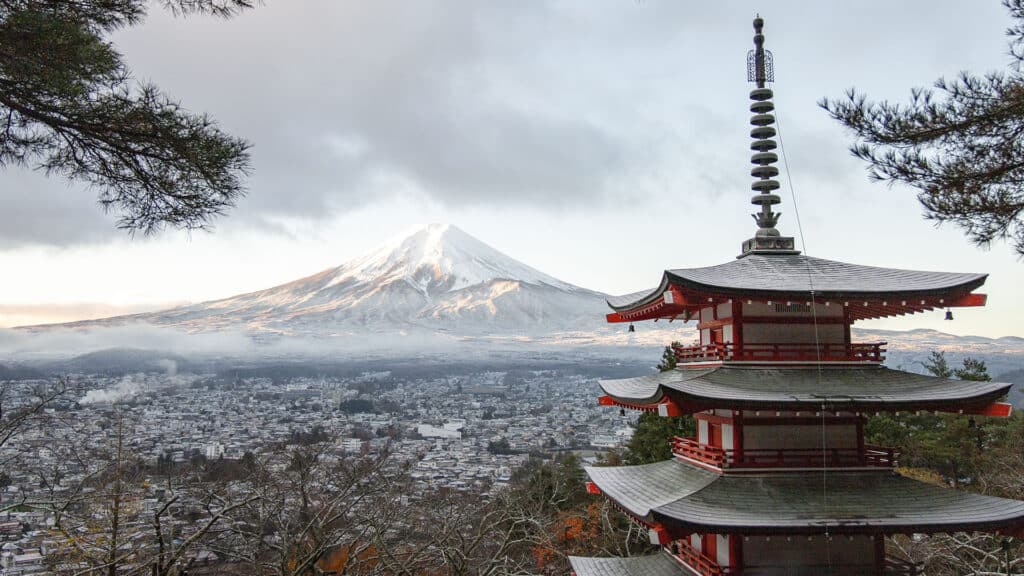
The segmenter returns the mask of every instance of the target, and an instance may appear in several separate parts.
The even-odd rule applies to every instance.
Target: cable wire
[[[778,107],[774,111],[776,129],[788,186],[792,202],[803,254],[808,257],[808,252],[794,186],[786,152],[779,118]],[[821,387],[823,377],[821,359],[821,346],[812,269],[809,259],[804,258],[807,273],[816,357],[817,375],[819,390]],[[828,511],[828,473],[826,410],[828,406],[828,397],[823,395],[820,414],[821,418],[822,493],[822,500],[824,512]],[[830,544],[831,537],[828,524],[825,524],[826,552],[827,565],[832,568]]]

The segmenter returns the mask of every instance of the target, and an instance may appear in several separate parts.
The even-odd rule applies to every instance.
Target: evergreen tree
[[[677,341],[673,341],[670,345],[665,347],[660,363],[656,367],[661,373],[676,368],[677,364],[677,360],[674,352],[673,347],[682,345]]]
[[[992,379],[987,370],[987,367],[984,361],[971,358],[965,358],[962,363],[962,367],[954,370],[954,374],[957,379],[972,381],[991,381]]]
[[[898,447],[902,449],[901,465],[936,470],[955,485],[977,474],[981,455],[988,448],[990,432],[1003,424],[990,422],[983,424],[974,419],[951,414],[922,414],[902,416],[880,415],[868,420],[865,430],[868,443]],[[976,381],[991,381],[984,361],[965,357],[960,368],[951,369],[943,352],[932,352],[923,365],[933,376]]]
[[[100,205],[119,214],[118,226],[133,231],[152,232],[167,226],[189,229],[206,227],[212,217],[224,213],[243,193],[242,179],[249,167],[248,143],[222,132],[208,116],[191,113],[151,83],[136,82],[108,36],[123,28],[142,23],[149,2],[145,0],[0,0],[0,166],[23,165],[81,182],[98,189]],[[227,17],[251,6],[255,0],[163,0],[162,4],[176,14],[204,13]]]
[[[936,351],[930,352],[928,360],[922,363],[923,367],[934,376],[944,378],[949,378],[953,376],[953,372],[949,367],[944,352]]]
[[[628,464],[644,464],[665,460],[671,457],[671,438],[675,436],[689,437],[695,434],[695,423],[692,416],[686,415],[678,417],[662,417],[655,413],[645,412],[639,417],[635,431],[630,441],[626,446],[622,459]],[[676,368],[677,361],[672,348],[681,344],[674,340],[670,345],[665,347],[660,363],[655,367],[662,373]]]
[[[916,189],[926,217],[939,223],[950,222],[962,228],[974,243],[985,246],[995,239],[1010,238],[1019,254],[1024,255],[1024,186],[1024,150],[1020,136],[1024,126],[1024,21],[1024,0],[1003,0],[1015,23],[1007,30],[1013,65],[1007,73],[994,72],[981,76],[965,72],[953,81],[938,79],[933,89],[912,89],[910,103],[869,102],[865,96],[851,89],[844,100],[825,99],[820,104],[833,117],[853,132],[858,140],[850,150],[868,163],[870,178],[881,181],[906,184]]]
[[[636,429],[626,448],[624,459],[627,464],[643,464],[656,462],[672,458],[670,441],[674,436],[689,437],[695,435],[695,424],[692,416],[662,417],[652,412],[644,412],[639,416]]]

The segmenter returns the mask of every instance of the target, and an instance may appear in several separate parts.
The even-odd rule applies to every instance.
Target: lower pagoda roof
[[[651,555],[622,558],[568,557],[575,576],[678,576],[692,573],[685,569],[666,552]]]
[[[723,365],[709,368],[683,368],[632,378],[600,381],[601,389],[616,402],[627,405],[651,405],[670,399],[680,406],[684,412],[694,412],[714,408],[759,410],[821,409],[823,404],[830,410],[882,411],[887,410],[976,410],[984,408],[1006,395],[1013,384],[948,379],[891,369],[882,366],[804,367],[780,367]]]
[[[889,471],[880,472],[776,473],[738,476],[718,475],[674,459],[647,465],[614,467],[586,467],[587,474],[602,493],[635,517],[681,534],[696,532],[762,534],[819,534],[826,530],[838,534],[869,533],[928,533],[979,530],[1018,532],[1024,529],[1024,502],[954,490],[910,479]]]

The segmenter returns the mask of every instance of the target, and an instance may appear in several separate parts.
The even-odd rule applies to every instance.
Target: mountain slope
[[[468,334],[545,333],[601,325],[605,310],[604,295],[565,283],[513,259],[483,243],[454,226],[433,223],[351,262],[280,286],[220,300],[181,307],[162,312],[109,319],[97,323],[108,324],[132,320],[199,331],[240,328],[252,332],[331,334],[367,330],[378,332],[415,329],[442,330]]]

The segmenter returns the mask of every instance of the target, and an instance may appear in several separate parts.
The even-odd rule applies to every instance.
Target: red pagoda
[[[751,93],[753,204],[758,205],[756,236],[742,243],[742,253],[733,261],[710,267],[666,270],[655,289],[610,299],[609,323],[664,319],[696,320],[700,343],[673,349],[679,366],[667,372],[621,380],[602,381],[601,404],[668,415],[692,414],[697,424],[696,437],[672,439],[672,459],[648,465],[587,468],[589,492],[603,495],[632,519],[648,529],[651,541],[663,549],[655,555],[630,558],[569,558],[576,576],[675,575],[819,575],[918,574],[920,568],[885,556],[885,535],[986,530],[1024,538],[1024,502],[958,491],[906,478],[896,473],[897,450],[865,444],[864,427],[868,414],[930,411],[989,416],[1009,416],[1009,405],[998,402],[1009,392],[1010,384],[953,380],[899,371],[883,366],[885,342],[861,343],[851,341],[851,326],[858,320],[985,304],[986,295],[977,293],[988,275],[877,268],[809,257],[796,250],[793,238],[780,235],[773,206],[780,203],[775,153],[771,53],[763,48],[762,19],[754,19],[754,48],[748,56],[748,76],[757,86]]]

